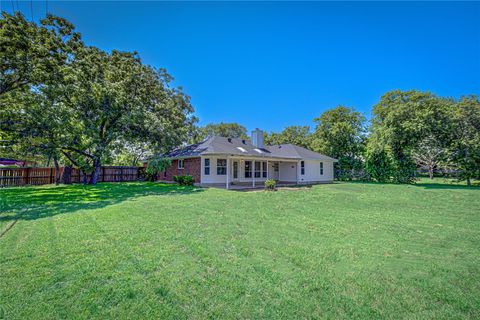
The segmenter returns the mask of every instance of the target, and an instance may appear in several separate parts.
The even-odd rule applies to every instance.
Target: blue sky
[[[51,13],[65,17],[74,23],[87,43],[108,50],[114,49],[138,51],[144,62],[159,67],[165,67],[191,98],[201,124],[224,121],[241,123],[250,130],[256,127],[277,131],[289,125],[314,125],[312,120],[326,110],[340,104],[352,106],[369,117],[372,107],[384,92],[395,89],[417,89],[455,98],[465,94],[480,94],[480,2],[420,2],[310,2],[300,3],[278,2],[213,3],[153,2],[49,2],[48,6]],[[13,4],[31,18],[30,2],[2,0],[2,10],[11,12]],[[45,14],[45,1],[32,1],[34,19]]]

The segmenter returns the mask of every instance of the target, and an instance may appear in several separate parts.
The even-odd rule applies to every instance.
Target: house
[[[329,183],[333,181],[334,175],[333,165],[337,160],[329,157],[292,144],[285,144],[269,146],[265,146],[263,142],[264,138],[262,130],[257,129],[252,132],[251,140],[215,136],[199,143],[177,148],[164,155],[172,161],[172,166],[161,173],[159,179],[165,181],[173,181],[173,175],[192,175],[196,185],[224,187],[228,189],[234,186],[244,186],[253,187],[261,185],[267,179],[274,179],[283,184],[302,184]]]
[[[25,167],[25,166],[33,164],[33,163],[29,161],[21,160],[6,158],[0,158],[0,167],[8,166]]]

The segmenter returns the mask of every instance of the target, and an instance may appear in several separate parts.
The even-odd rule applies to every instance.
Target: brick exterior
[[[166,169],[166,176],[163,171],[159,175],[158,180],[169,181],[173,181],[173,176],[178,175],[189,175],[193,176],[194,183],[201,183],[201,157],[197,157],[193,158],[184,159],[184,169],[178,169],[178,160],[172,160],[172,166]]]

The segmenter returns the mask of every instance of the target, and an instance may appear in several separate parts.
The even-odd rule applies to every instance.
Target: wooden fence
[[[28,185],[38,185],[51,184],[55,183],[55,168],[15,168],[1,169],[0,167],[0,187],[4,187]],[[136,181],[143,177],[143,167],[108,166],[105,166],[101,168],[98,182],[113,182]],[[81,183],[84,179],[84,175],[80,170],[73,168],[71,171],[70,183]],[[60,176],[62,176],[64,169],[62,166],[60,169]],[[87,181],[90,177],[90,174],[87,174]]]

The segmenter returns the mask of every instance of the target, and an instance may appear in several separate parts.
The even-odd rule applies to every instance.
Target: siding
[[[300,162],[298,166],[298,172],[299,182],[329,182],[333,181],[333,162],[329,161],[323,161],[323,175],[320,174],[320,162],[322,161],[316,160],[305,160],[305,175],[301,175]]]

